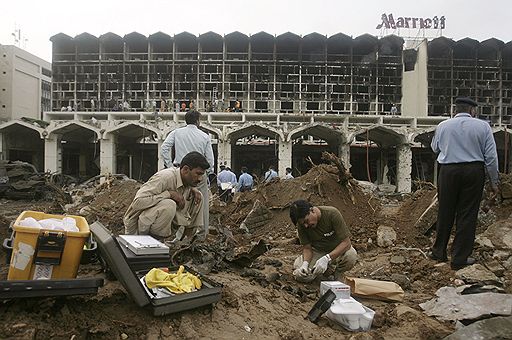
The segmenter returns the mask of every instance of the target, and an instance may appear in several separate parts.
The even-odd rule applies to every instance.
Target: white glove
[[[327,270],[329,262],[331,261],[331,258],[329,254],[324,255],[324,256],[317,260],[313,269],[313,274],[317,275],[322,274]]]
[[[294,270],[293,275],[297,277],[306,277],[311,274],[311,272],[309,268],[309,262],[307,261],[303,261],[302,265],[298,268]]]

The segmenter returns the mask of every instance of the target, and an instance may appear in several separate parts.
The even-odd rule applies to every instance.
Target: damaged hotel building
[[[354,38],[340,33],[329,37],[314,33],[303,36],[287,33],[277,36],[262,32],[248,36],[236,31],[224,36],[211,32],[196,36],[186,32],[172,36],[161,32],[147,36],[134,32],[122,37],[109,32],[98,37],[84,33],[73,38],[61,33],[53,36],[51,109],[29,119],[14,114],[0,126],[2,159],[18,159],[32,163],[41,171],[60,172],[79,177],[111,173],[124,173],[135,179],[145,180],[164,165],[159,153],[162,142],[170,131],[184,125],[185,109],[192,107],[202,112],[202,128],[211,135],[217,167],[221,164],[229,165],[237,174],[244,165],[255,175],[260,175],[272,164],[284,175],[286,167],[293,167],[295,176],[304,173],[310,166],[310,161],[320,164],[322,151],[332,151],[344,161],[356,179],[396,185],[397,192],[410,192],[413,180],[436,182],[435,158],[429,146],[437,123],[453,115],[455,96],[468,96],[478,101],[480,117],[492,125],[498,149],[500,172],[509,172],[511,163],[512,69],[512,42],[505,43],[493,38],[480,42],[467,38],[455,41],[443,37],[411,43],[393,35],[380,38],[367,34]]]

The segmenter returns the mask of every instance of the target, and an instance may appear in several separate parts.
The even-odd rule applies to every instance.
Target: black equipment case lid
[[[40,280],[12,280],[0,281],[0,299],[35,297],[68,296],[73,295],[92,294],[96,294],[99,287],[103,286],[103,278],[78,278],[76,279],[62,279]]]
[[[140,277],[144,275],[146,271],[136,272],[130,267],[119,243],[115,240],[110,231],[103,226],[100,222],[96,222],[90,225],[90,229],[96,239],[101,256],[106,262],[114,274],[125,288],[130,296],[137,305],[141,307],[149,305],[152,310],[154,315],[163,315],[191,309],[211,304],[220,300],[221,296],[221,285],[220,285],[190,269],[185,267],[187,271],[198,276],[203,284],[202,288],[198,291],[160,298],[153,298],[148,294],[140,281]]]

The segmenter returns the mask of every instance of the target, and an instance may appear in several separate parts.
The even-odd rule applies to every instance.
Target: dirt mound
[[[96,187],[91,188],[77,189],[75,192],[75,199],[80,200],[79,204],[72,207],[67,211],[71,214],[76,214],[84,216],[90,224],[97,220],[106,226],[115,234],[124,233],[123,218],[124,214],[131,203],[137,191],[141,185],[140,183],[132,180],[116,179],[112,179]]]
[[[306,174],[298,178],[287,180],[278,180],[259,187],[254,191],[237,194],[235,201],[224,208],[215,203],[210,211],[219,224],[231,228],[235,233],[242,222],[252,208],[257,199],[272,211],[273,216],[270,221],[253,232],[251,238],[269,237],[275,239],[283,237],[288,238],[296,236],[296,228],[292,225],[289,215],[288,207],[290,203],[298,199],[305,199],[316,205],[330,205],[339,209],[350,229],[353,237],[357,238],[375,227],[375,216],[381,208],[378,201],[367,195],[361,190],[355,181],[349,181],[347,185],[340,184],[337,167],[323,164],[314,167]]]

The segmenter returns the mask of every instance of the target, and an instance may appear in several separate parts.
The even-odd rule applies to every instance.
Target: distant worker
[[[217,180],[221,190],[220,193],[220,199],[224,202],[228,202],[232,195],[232,189],[236,186],[237,182],[236,176],[229,167],[225,167],[217,176]]]
[[[166,238],[172,235],[172,226],[178,227],[185,226],[184,236],[192,237],[198,228],[203,228],[203,212],[202,195],[195,187],[205,178],[205,172],[210,166],[205,157],[197,152],[190,152],[182,158],[180,167],[175,167],[161,170],[155,174],[145,183],[138,190],[133,201],[128,208],[123,219],[126,234],[152,235],[158,238]]]
[[[185,102],[182,102],[181,105],[181,112],[186,112],[187,110],[187,106]]]
[[[298,281],[305,282],[309,282],[313,280],[318,276],[324,274],[330,265],[333,265],[335,272],[335,276],[351,269],[357,261],[357,253],[351,244],[349,230],[340,212],[337,208],[330,206],[313,206],[310,202],[303,200],[297,200],[291,204],[289,213],[293,224],[297,227],[299,240],[303,248],[302,255],[296,258],[293,267],[293,276]]]
[[[91,105],[91,111],[95,111],[95,101],[92,97],[90,101]]]
[[[289,167],[288,167],[285,169],[286,173],[284,179],[292,179],[295,177],[292,174],[292,169]]]
[[[162,97],[160,100],[160,112],[164,112],[166,109],[166,102]]]
[[[247,172],[248,170],[246,166],[242,166],[241,171],[242,172],[239,178],[238,185],[238,191],[240,192],[251,191],[253,187],[253,177],[249,174]]]
[[[278,177],[278,173],[275,170],[274,166],[272,165],[270,165],[268,171],[265,173],[264,180],[265,183],[268,183],[273,179]]]
[[[397,106],[394,104],[393,104],[390,110],[391,115],[397,115],[398,111]]]
[[[235,102],[234,108],[234,112],[240,112],[241,104],[239,100],[237,99]]]
[[[475,118],[477,103],[470,98],[462,97],[455,100],[457,114],[453,118],[443,121],[437,126],[435,134],[431,144],[432,150],[436,153],[439,166],[437,189],[439,204],[435,241],[429,254],[430,259],[443,262],[447,261],[447,247],[454,221],[456,221],[456,229],[451,251],[451,268],[456,270],[476,262],[470,256],[473,250],[478,212],[483,191],[486,171],[489,177],[491,187],[495,195],[499,194],[499,180],[497,150],[491,127],[488,123]]]
[[[197,151],[204,156],[210,165],[214,165],[214,156],[210,136],[199,129],[201,115],[198,111],[190,110],[185,115],[186,126],[173,130],[167,137],[163,143],[161,149],[161,155],[164,161],[164,165],[168,168],[172,166],[180,166],[181,161],[185,155],[193,151]],[[199,236],[203,239],[207,238],[209,225],[209,198],[207,180],[207,176],[203,176],[201,183],[198,186],[198,190],[203,194],[203,213],[204,229]],[[174,161],[171,161],[171,151],[173,147],[175,148]],[[208,168],[209,173],[213,168]]]

